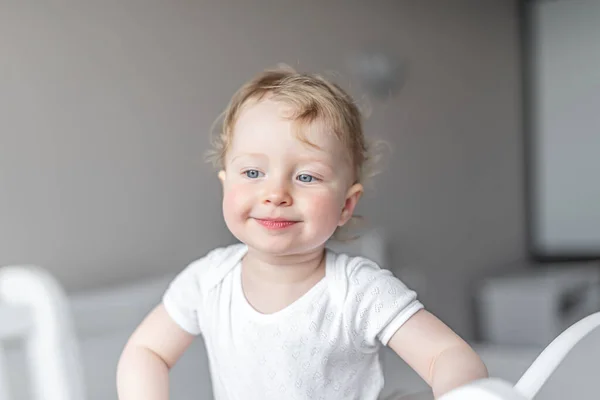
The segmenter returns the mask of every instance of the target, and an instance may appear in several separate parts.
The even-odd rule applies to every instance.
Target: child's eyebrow
[[[254,157],[255,158],[262,158],[266,157],[264,154],[260,153],[243,153],[233,157],[230,161],[230,162],[234,162],[236,159],[241,158],[249,157],[250,158]]]
[[[305,163],[315,163],[330,164],[330,160],[326,157],[320,157],[310,156],[308,157],[300,157],[299,156],[298,161]]]
[[[295,160],[296,163],[303,164],[318,164],[330,170],[330,171],[334,171],[333,163],[330,157],[312,156],[307,156],[303,157],[300,157]],[[266,154],[260,153],[242,153],[235,156],[231,158],[230,163],[234,163],[237,159],[252,158],[267,158]]]
[[[318,164],[327,168],[332,171],[333,171],[332,161],[326,158],[316,157],[304,157],[297,160],[301,163],[308,164]]]

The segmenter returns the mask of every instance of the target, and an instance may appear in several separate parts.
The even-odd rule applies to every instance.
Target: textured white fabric
[[[241,260],[248,250],[245,245],[240,244],[214,250],[201,259],[191,264],[176,277],[165,293],[163,303],[168,313],[181,328],[193,334],[203,334],[210,362],[214,396],[218,400],[283,399],[377,399],[383,386],[383,377],[378,356],[379,347],[386,344],[399,327],[422,307],[415,294],[389,272],[368,259],[327,252],[325,277],[298,300],[281,311],[271,314],[260,314],[248,303],[243,293],[241,281]]]

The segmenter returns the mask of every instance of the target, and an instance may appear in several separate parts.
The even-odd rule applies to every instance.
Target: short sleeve
[[[346,302],[346,306],[352,320],[352,330],[358,337],[361,347],[366,348],[377,346],[377,340],[385,346],[397,330],[412,316],[424,306],[417,299],[416,293],[408,288],[402,281],[397,278],[388,270],[382,269],[373,262],[364,262],[356,268],[349,277],[348,297]]]
[[[205,263],[202,259],[192,263],[177,275],[169,285],[163,296],[162,302],[167,312],[177,325],[190,334],[197,335],[201,332],[199,318],[199,309],[202,299],[199,276]]]

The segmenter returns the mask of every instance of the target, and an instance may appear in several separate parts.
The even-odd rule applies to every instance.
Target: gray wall
[[[354,52],[374,44],[410,61],[410,77],[400,96],[385,102],[373,100],[367,133],[390,141],[395,152],[359,210],[389,234],[394,251],[394,270],[419,291],[425,304],[458,331],[469,336],[472,322],[468,291],[473,277],[522,257],[524,246],[516,16],[514,2],[505,0],[444,0],[345,2],[219,1],[2,1],[0,10],[0,264],[37,263],[51,269],[71,292],[176,271],[212,247],[232,241],[220,216],[220,188],[214,172],[203,161],[209,127],[239,84],[264,67],[283,62],[314,72],[339,71],[342,83],[350,80],[345,61]],[[353,82],[352,93],[361,95],[361,89]]]

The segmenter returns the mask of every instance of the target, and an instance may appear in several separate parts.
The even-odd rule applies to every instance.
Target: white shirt
[[[209,358],[214,395],[217,400],[288,399],[350,399],[375,400],[384,386],[378,351],[411,316],[423,307],[413,292],[387,270],[382,269],[372,261],[361,257],[352,257],[327,250],[325,277],[300,298],[284,309],[272,314],[260,314],[247,301],[243,293],[241,281],[241,260],[248,250],[244,244],[215,249],[183,270],[170,285],[163,298],[163,303],[170,316],[184,330],[192,334],[202,334]]]

